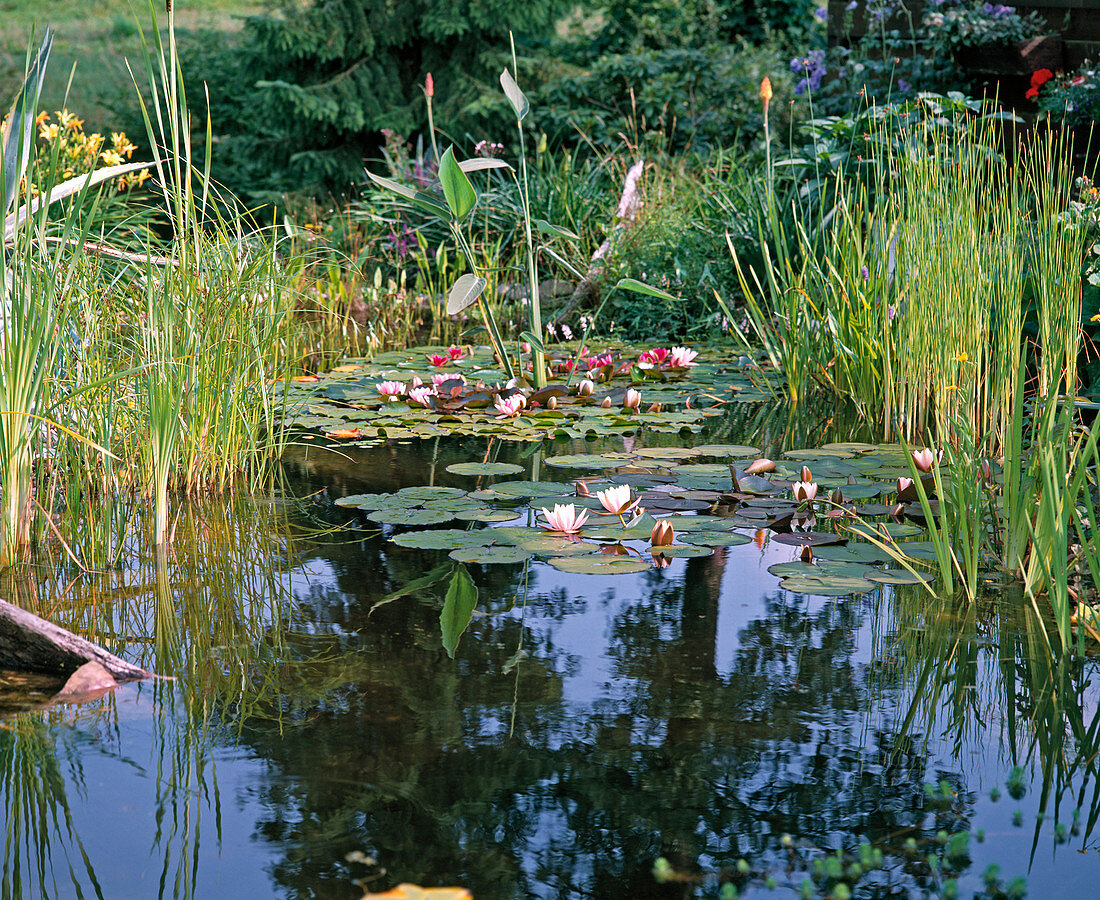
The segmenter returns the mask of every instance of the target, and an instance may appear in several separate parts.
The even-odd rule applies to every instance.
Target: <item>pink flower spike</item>
[[[668,359],[666,364],[668,368],[676,370],[689,368],[698,365],[694,361],[698,354],[696,351],[683,347],[673,347],[669,354]]]
[[[405,383],[397,381],[384,381],[376,384],[376,390],[388,401],[392,401],[405,392]]]
[[[425,407],[430,406],[430,399],[434,392],[433,387],[424,386],[421,386],[410,389],[408,393],[408,399],[412,402]]]
[[[494,400],[494,406],[502,414],[496,417],[502,419],[512,417],[518,414],[526,405],[525,397],[521,394],[514,394],[505,398],[497,396]]]
[[[936,461],[936,455],[933,449],[925,448],[921,450],[912,452],[912,459],[917,469],[925,473],[931,472],[932,468]]]
[[[431,365],[439,367],[446,365],[447,363],[451,361],[452,357],[439,354],[429,354],[427,357]]]
[[[806,502],[814,500],[818,491],[818,485],[813,482],[799,482],[792,484],[795,499],[801,502]]]
[[[575,504],[556,504],[552,510],[540,508],[546,519],[546,526],[549,530],[569,535],[578,533],[588,519],[588,513],[584,509],[578,513]]]
[[[639,409],[641,401],[641,396],[639,392],[633,388],[629,388],[626,392],[623,403],[624,408],[635,411]]]
[[[456,346],[452,346],[448,348],[447,353],[451,360],[456,361],[462,358],[464,354],[463,348]]]

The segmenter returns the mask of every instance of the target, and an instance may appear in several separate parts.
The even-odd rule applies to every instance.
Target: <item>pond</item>
[[[167,554],[136,553],[124,569],[89,576],[34,569],[7,576],[4,595],[169,678],[128,685],[87,706],[40,708],[58,684],[10,673],[0,680],[0,784],[5,822],[4,897],[357,897],[402,883],[467,887],[476,898],[823,897],[952,896],[1021,896],[1021,876],[1031,897],[1091,897],[1100,863],[1094,823],[1100,808],[1091,762],[1098,746],[1093,659],[1052,659],[1040,641],[1042,625],[1021,599],[994,587],[975,605],[935,599],[920,585],[884,585],[850,596],[826,597],[785,590],[767,568],[799,559],[801,547],[762,538],[623,574],[575,574],[537,558],[515,563],[454,563],[446,551],[394,545],[388,538],[417,526],[379,526],[337,499],[427,484],[471,490],[472,478],[446,471],[451,464],[488,459],[521,467],[523,474],[484,477],[560,481],[570,490],[575,472],[545,464],[548,456],[690,445],[716,439],[706,434],[520,445],[482,437],[394,441],[372,448],[300,446],[289,452],[281,482],[266,496],[184,507]],[[723,420],[719,439],[769,445],[775,452],[829,440],[839,426],[826,417],[754,419],[746,409]],[[440,611],[460,565],[478,595],[468,626],[447,651]]]

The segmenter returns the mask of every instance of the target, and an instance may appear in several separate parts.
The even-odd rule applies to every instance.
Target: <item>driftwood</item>
[[[131,664],[96,645],[17,606],[0,599],[0,668],[62,676],[68,676],[89,662],[96,662],[118,682],[154,677],[152,673]]]

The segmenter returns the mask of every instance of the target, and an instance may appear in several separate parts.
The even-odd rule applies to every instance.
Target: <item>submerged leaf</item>
[[[465,567],[460,565],[456,569],[448,589],[440,616],[443,647],[453,660],[460,638],[470,623],[478,598],[478,591]]]

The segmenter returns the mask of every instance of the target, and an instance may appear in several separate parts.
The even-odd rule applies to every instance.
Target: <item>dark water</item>
[[[434,481],[468,485],[442,468],[483,454],[484,442],[443,442],[334,455],[300,449],[288,463],[288,484],[271,498],[184,510],[170,556],[137,555],[123,571],[79,578],[37,571],[9,578],[4,593],[175,679],[128,686],[92,706],[6,714],[0,725],[4,897],[356,897],[403,882],[468,887],[476,897],[715,897],[728,881],[743,895],[795,896],[808,878],[815,897],[838,896],[835,879],[814,879],[814,861],[841,849],[846,869],[864,852],[881,851],[881,865],[853,880],[856,897],[939,897],[947,878],[958,878],[961,897],[990,896],[982,875],[996,863],[1001,885],[1025,875],[1030,897],[1100,896],[1100,846],[1094,833],[1095,661],[1054,661],[1038,649],[1043,626],[1018,599],[997,590],[973,608],[933,600],[914,587],[837,601],[786,594],[765,568],[797,554],[793,547],[744,545],[633,576],[571,576],[542,565],[469,567],[479,591],[479,608],[452,661],[441,646],[439,617],[445,581],[371,610],[384,596],[447,562],[446,554],[396,548],[330,501],[342,495]],[[537,465],[538,448],[504,446],[499,457]],[[962,831],[971,834],[967,851],[947,857],[943,841]],[[658,857],[667,860],[674,879],[660,885],[651,873]],[[21,692],[0,677],[3,697]],[[36,681],[33,703],[50,692]]]

